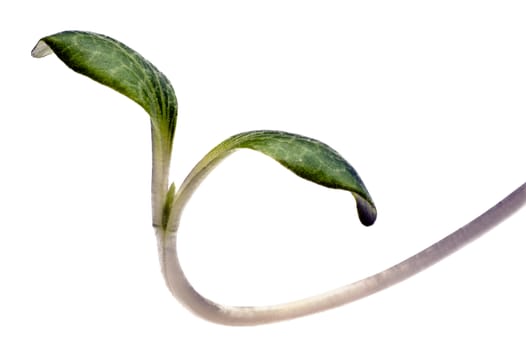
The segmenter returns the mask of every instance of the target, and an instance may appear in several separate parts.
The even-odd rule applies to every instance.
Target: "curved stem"
[[[220,305],[204,297],[195,290],[188,281],[181,268],[177,254],[177,234],[166,234],[160,231],[157,232],[160,260],[164,277],[169,288],[173,295],[195,314],[209,321],[226,325],[246,326],[263,324],[287,320],[319,312],[337,307],[365,297],[387,288],[412,276],[436,263],[482,235],[507,218],[526,203],[526,182],[493,207],[472,221],[436,243],[407,259],[381,272],[337,289],[319,295],[285,304],[263,307],[244,307]]]

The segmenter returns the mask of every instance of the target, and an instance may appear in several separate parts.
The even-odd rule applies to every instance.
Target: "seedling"
[[[190,284],[181,268],[177,253],[177,233],[183,209],[200,183],[223,159],[238,149],[249,149],[260,152],[272,158],[300,177],[326,187],[348,191],[354,196],[360,221],[365,226],[373,225],[377,214],[372,198],[355,169],[336,151],[322,142],[303,136],[280,131],[262,130],[245,132],[230,137],[211,150],[192,170],[177,190],[174,183],[169,184],[169,173],[178,106],[174,91],[168,79],[148,61],[139,54],[123,44],[106,36],[89,32],[67,31],[42,38],[31,52],[34,57],[43,57],[53,52],[70,68],[125,95],[143,107],[151,117],[152,149],[152,221],[158,242],[161,267],[167,286],[175,297],[195,314],[207,320],[228,325],[256,325],[286,320],[337,307],[377,292],[416,274],[464,246],[507,218],[526,202],[526,182],[496,205],[468,224],[415,255],[377,274],[320,295],[284,304],[265,307],[247,307],[227,306],[216,303],[199,294]]]

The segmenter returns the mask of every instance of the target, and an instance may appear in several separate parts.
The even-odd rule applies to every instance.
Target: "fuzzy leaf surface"
[[[358,212],[362,224],[368,226],[374,223],[376,216],[376,210],[372,199],[357,172],[339,153],[327,145],[317,140],[300,135],[277,131],[257,131],[240,134],[234,138],[233,143],[238,143],[237,147],[251,149],[262,153],[274,159],[300,177],[326,187],[350,191],[356,199]]]
[[[251,131],[235,135],[224,141],[207,154],[194,168],[187,177],[175,197],[171,217],[167,222],[167,233],[176,232],[182,210],[194,191],[207,175],[226,157],[238,149],[249,149],[260,152],[272,158],[300,177],[325,187],[350,191],[356,200],[358,215],[362,224],[366,226],[372,225],[376,219],[377,213],[374,203],[368,191],[355,169],[337,152],[329,146],[317,140],[296,134],[280,131],[262,130],[260,131]]]
[[[120,42],[107,36],[95,33],[78,31],[66,31],[42,38],[31,52],[34,57],[43,57],[49,54],[53,53],[71,69],[115,90],[123,94],[143,107],[151,117],[153,125],[161,132],[163,137],[167,137],[172,140],[176,124],[177,114],[177,102],[174,90],[168,79],[152,64],[138,53]]]
[[[66,31],[42,38],[32,50],[33,57],[39,58],[54,53],[71,69],[123,94],[143,107],[150,116],[151,124],[153,154],[152,161],[152,219],[154,227],[162,225],[164,205],[168,187],[168,177],[176,123],[178,105],[174,90],[168,79],[152,64],[138,53],[122,43],[107,36],[91,32],[73,31]]]

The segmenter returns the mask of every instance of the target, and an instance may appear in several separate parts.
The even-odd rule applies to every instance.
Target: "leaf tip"
[[[44,57],[53,53],[51,49],[44,40],[39,40],[38,42],[32,50],[31,53],[32,57],[39,58],[40,58]]]
[[[367,200],[359,195],[354,195],[356,200],[358,215],[361,223],[365,226],[369,226],[373,225],[376,220],[377,216],[377,211],[373,203]]]

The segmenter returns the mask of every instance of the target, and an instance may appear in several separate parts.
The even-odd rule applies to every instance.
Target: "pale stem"
[[[164,277],[171,292],[179,301],[195,314],[209,321],[225,325],[247,326],[264,324],[292,319],[338,307],[365,297],[387,288],[408,278],[427,268],[448,256],[482,235],[506,219],[524,205],[526,201],[526,182],[487,211],[472,221],[441,240],[411,257],[385,270],[358,281],[319,295],[288,303],[264,307],[250,307],[228,306],[218,304],[204,297],[195,290],[189,282],[181,268],[177,253],[177,238],[176,229],[169,234],[157,229],[160,261]],[[192,193],[195,186],[189,186]]]
[[[167,193],[169,180],[169,173],[172,149],[171,141],[163,142],[164,138],[160,135],[160,131],[151,123],[152,141],[152,182],[151,186],[152,206],[152,220],[153,226],[157,228],[162,226],[162,222],[163,210]]]

